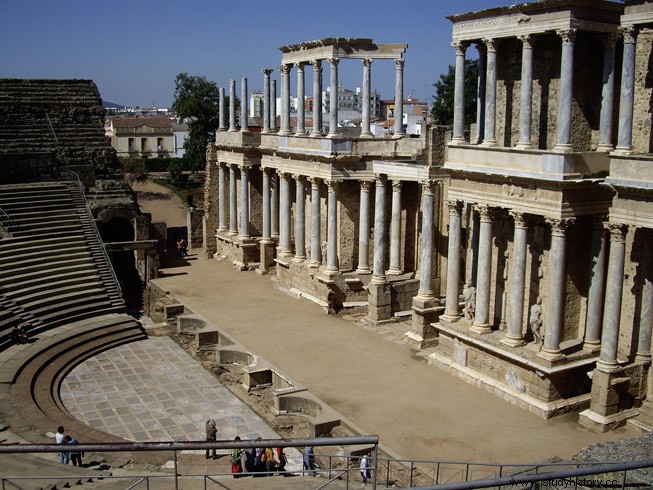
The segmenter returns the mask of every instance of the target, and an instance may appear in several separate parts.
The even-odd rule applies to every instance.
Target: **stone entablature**
[[[324,38],[324,39],[279,47],[283,54],[282,59],[282,64],[309,63],[315,60],[335,58],[340,59],[400,59],[407,48],[408,44],[375,44],[372,39],[362,38]]]

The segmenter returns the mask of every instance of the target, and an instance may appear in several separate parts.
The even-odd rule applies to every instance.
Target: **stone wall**
[[[215,145],[210,144],[207,149],[207,155],[206,171],[204,187],[204,201],[203,238],[205,257],[211,257],[216,251],[216,240],[215,236],[218,225],[218,168],[216,164],[217,160],[217,151]]]
[[[651,69],[653,53],[653,30],[644,28],[640,30],[637,39],[636,61],[635,72],[635,88],[633,122],[633,147],[635,151],[647,153],[653,152],[653,133],[651,130],[653,99],[653,73]],[[616,92],[618,98],[618,89]]]

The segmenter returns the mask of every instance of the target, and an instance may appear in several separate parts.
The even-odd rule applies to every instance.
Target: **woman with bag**
[[[242,466],[241,462],[242,454],[242,450],[238,448],[234,448],[231,453],[230,464],[231,462],[231,471],[233,478],[239,478],[242,473]],[[236,436],[234,441],[239,441],[241,440],[239,436]]]

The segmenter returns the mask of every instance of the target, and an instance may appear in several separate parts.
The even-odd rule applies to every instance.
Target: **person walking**
[[[241,461],[242,455],[242,449],[234,448],[231,453],[231,459],[230,457],[231,467],[231,471],[233,478],[239,478],[242,474],[242,465]],[[239,436],[236,436],[234,440],[236,442],[241,440]]]
[[[55,443],[58,444],[64,444],[65,442],[65,436],[64,434],[65,430],[63,426],[59,426],[55,435]],[[60,462],[63,464],[67,464],[68,463],[68,459],[67,453],[62,451],[63,452],[59,453],[60,458]]]
[[[205,426],[206,436],[206,442],[215,442],[217,435],[216,423],[214,419],[211,419],[206,422]],[[217,459],[216,448],[215,450],[215,446],[212,450],[212,459]],[[205,459],[209,459],[211,450],[207,448],[205,455]]]
[[[85,454],[81,452],[72,448],[69,452],[70,460],[73,466],[77,466],[81,467],[83,463],[82,462],[82,458]],[[75,438],[73,438],[69,435],[67,435],[66,438],[68,445],[74,446],[79,444],[79,441]]]
[[[308,471],[311,476],[316,476],[315,465],[315,457],[313,447],[306,447],[304,451],[303,458],[303,467],[304,471]]]
[[[368,480],[371,477],[370,473],[369,458],[368,460],[369,453],[365,453],[361,459],[360,466],[360,471],[363,481],[363,485],[367,484]]]

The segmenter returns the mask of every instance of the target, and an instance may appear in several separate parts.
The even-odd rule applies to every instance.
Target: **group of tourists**
[[[234,478],[238,478],[249,474],[252,476],[270,476],[274,474],[285,474],[285,467],[287,463],[287,459],[284,452],[284,448],[278,446],[276,449],[270,448],[255,448],[248,450],[244,450],[236,448],[233,449],[230,457],[231,471]],[[240,441],[238,436],[233,440]],[[256,441],[261,440],[260,436]]]
[[[70,462],[75,466],[82,467],[82,458],[85,454],[83,452],[77,451],[72,447],[69,449],[59,453],[61,464],[68,464]],[[56,444],[71,446],[79,444],[79,441],[69,435],[64,434],[65,430],[63,426],[59,426],[55,435],[55,440]]]

